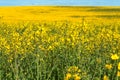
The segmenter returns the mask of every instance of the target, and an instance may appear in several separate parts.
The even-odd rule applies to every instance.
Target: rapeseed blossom
[[[119,58],[120,57],[116,54],[112,54],[111,57],[112,60],[118,60]]]
[[[65,79],[63,80],[69,80],[70,79],[72,75],[69,73],[67,73]]]
[[[120,71],[117,71],[117,76],[120,77]]]
[[[106,75],[104,75],[103,80],[109,80],[108,76]]]
[[[107,64],[105,66],[107,69],[111,69],[112,68],[112,64]]]
[[[118,70],[120,70],[120,61],[118,64]]]
[[[81,79],[79,75],[78,74],[74,74],[74,76],[73,74],[74,80],[80,80]]]

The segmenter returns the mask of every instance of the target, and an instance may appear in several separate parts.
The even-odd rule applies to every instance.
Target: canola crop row
[[[0,79],[3,80],[7,80],[5,79],[14,80],[64,80],[68,80],[72,79],[77,80],[90,80],[94,79],[101,80],[107,80],[112,79],[119,80],[120,73],[119,71],[120,67],[119,63],[120,59],[119,60],[120,52],[120,26],[119,21],[113,21],[106,23],[108,22],[92,21],[90,22],[85,19],[79,22],[62,21],[50,22],[29,22],[11,23],[1,22],[0,25]]]

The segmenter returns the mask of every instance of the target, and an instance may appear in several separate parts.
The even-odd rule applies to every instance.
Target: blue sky
[[[120,6],[120,0],[0,0],[0,6],[15,6],[30,5],[71,5],[76,6],[74,5],[81,6]]]

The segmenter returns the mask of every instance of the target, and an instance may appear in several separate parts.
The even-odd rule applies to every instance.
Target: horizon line
[[[0,5],[0,7],[9,6],[64,6],[68,7],[71,6],[79,6],[77,7],[82,6],[92,6],[90,7],[94,6],[92,7],[97,6],[109,6],[107,7],[111,6],[115,7],[113,6],[117,7],[120,7],[120,5]]]

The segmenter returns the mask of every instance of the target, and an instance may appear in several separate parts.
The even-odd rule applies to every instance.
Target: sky
[[[120,0],[0,0],[0,6],[22,6],[37,5],[53,5],[57,6],[61,5],[66,6],[120,6]]]

